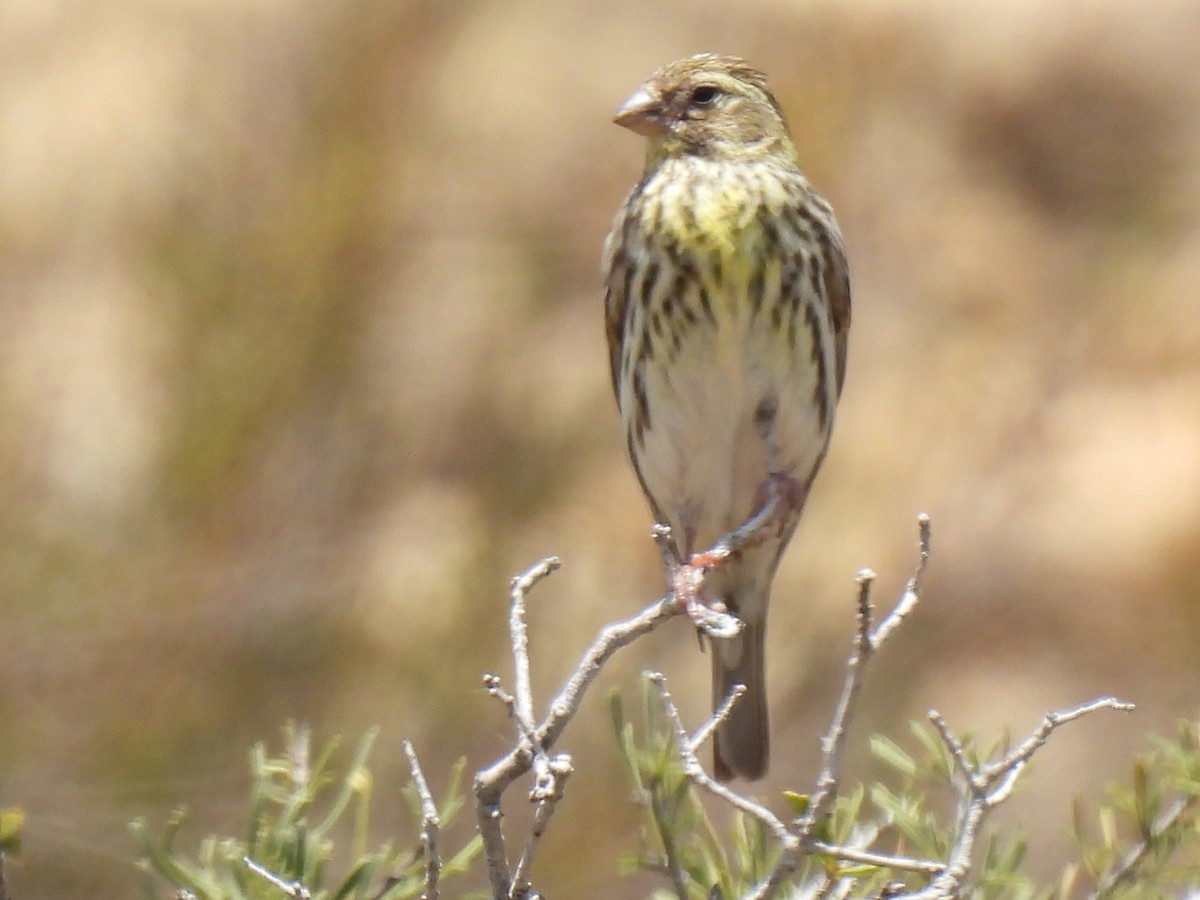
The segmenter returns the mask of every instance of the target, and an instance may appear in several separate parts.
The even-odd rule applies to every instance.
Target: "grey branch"
[[[244,855],[243,862],[249,870],[262,878],[288,896],[300,900],[311,900],[312,894],[300,881],[289,882],[281,878],[249,857]]]
[[[814,837],[821,825],[829,819],[840,788],[842,765],[849,723],[855,711],[867,664],[874,653],[919,603],[924,572],[930,555],[931,529],[929,517],[923,513],[918,516],[918,563],[899,601],[878,627],[874,627],[874,611],[871,592],[876,575],[871,569],[862,569],[857,576],[857,615],[853,649],[849,658],[842,690],[829,728],[821,742],[822,756],[821,767],[807,810],[791,824],[790,833],[797,837],[800,853],[786,847],[775,868],[750,897],[759,900],[773,896],[799,864],[803,851],[815,850]],[[826,847],[820,851],[839,858],[849,858],[845,854],[859,852],[855,848]]]
[[[511,588],[510,633],[514,658],[515,686],[515,714],[525,735],[532,735],[534,730],[533,704],[525,611],[525,603],[528,593],[539,583],[559,568],[562,563],[555,557],[547,557],[522,575],[514,579]]]
[[[540,562],[513,582],[510,622],[516,673],[516,697],[511,697],[501,688],[498,676],[485,676],[488,691],[506,703],[518,725],[519,736],[513,749],[487,768],[476,773],[474,780],[475,812],[483,844],[485,861],[494,898],[526,896],[529,890],[528,876],[537,842],[562,793],[562,787],[570,770],[570,758],[564,753],[552,759],[546,756],[576,713],[584,695],[606,662],[619,650],[683,611],[670,593],[636,615],[603,628],[590,645],[549,706],[548,714],[540,723],[536,721],[530,680],[524,608],[528,592],[558,567],[558,560],[551,558]],[[526,846],[516,874],[510,867],[502,823],[501,798],[509,786],[534,769],[536,782],[529,798],[539,806],[535,812],[535,835]]]
[[[422,827],[420,838],[425,858],[425,886],[421,896],[422,900],[438,900],[441,859],[438,844],[440,833],[440,820],[436,806],[414,749],[410,741],[405,740],[402,745],[409,763],[412,779],[420,800],[422,812]]]
[[[569,754],[560,754],[554,758],[546,761],[545,772],[535,780],[535,787],[530,796],[536,804],[532,828],[524,850],[515,870],[510,895],[514,898],[524,898],[529,895],[531,887],[530,877],[536,852],[558,802],[562,798],[567,780],[573,772],[573,766]]]
[[[814,852],[849,862],[908,871],[920,872],[928,874],[939,874],[946,866],[942,862],[870,852],[854,848],[832,845],[819,841],[813,841],[809,845]]]
[[[658,690],[664,709],[675,730],[675,736],[685,773],[693,783],[746,814],[763,822],[785,848],[796,843],[796,839],[792,836],[783,822],[764,806],[738,794],[709,776],[705,771],[696,754],[696,745],[688,736],[679,712],[666,686],[666,678],[660,673],[648,673],[648,677]],[[727,717],[733,705],[727,700],[713,717],[719,725],[722,715]],[[716,725],[710,722],[700,729],[698,734],[708,736]]]
[[[733,708],[747,690],[744,684],[735,684],[728,695],[710,717],[687,742],[693,752],[703,745],[712,735],[720,724],[727,720]]]
[[[902,885],[889,885],[887,896],[917,900],[949,900],[963,894],[981,826],[990,810],[1008,798],[1019,776],[1057,727],[1099,709],[1130,710],[1133,705],[1107,697],[1048,715],[1019,746],[995,762],[973,765],[962,743],[936,711],[929,716],[953,760],[960,799],[954,842],[946,860],[925,860],[830,844],[816,837],[831,817],[840,788],[844,751],[868,661],[918,605],[930,552],[931,532],[928,516],[918,517],[918,562],[894,608],[876,626],[872,597],[875,574],[866,568],[858,574],[856,630],[841,693],[821,746],[821,767],[806,812],[787,824],[764,806],[736,793],[707,774],[696,753],[742,696],[736,689],[690,738],[661,674],[650,674],[675,733],[686,776],[698,787],[763,824],[783,848],[777,866],[746,898],[761,900],[775,896],[807,855],[817,854],[848,862],[925,874],[931,878],[927,888],[904,894]],[[508,694],[494,674],[484,677],[489,692],[504,702],[517,725],[518,737],[511,751],[474,776],[475,808],[494,899],[509,900],[531,896],[530,874],[538,846],[573,769],[569,754],[548,755],[603,666],[618,651],[678,614],[696,614],[684,600],[700,593],[697,586],[683,583],[636,615],[602,628],[551,702],[544,720],[537,721],[531,685],[526,620],[526,598],[533,587],[559,567],[557,559],[545,559],[512,582],[510,627],[515,669],[515,694]],[[502,825],[501,797],[515,780],[533,771],[534,777],[529,799],[536,804],[532,829],[516,868],[510,868]],[[743,526],[723,537],[705,556],[717,561],[755,540],[776,513],[782,496],[775,490],[763,508]],[[687,885],[677,858],[673,860],[669,840],[665,840],[667,869],[677,898],[687,896]],[[832,877],[823,896],[847,896],[853,879]],[[1138,864],[1137,847],[1111,877],[1113,885]],[[661,528],[655,534],[666,559],[671,548],[668,532]],[[706,564],[677,567],[702,580]],[[1166,829],[1184,811],[1175,809],[1159,822]],[[283,890],[303,889],[273,879]]]
[[[1162,836],[1177,825],[1187,812],[1196,805],[1197,799],[1193,796],[1180,798],[1164,813],[1152,825],[1148,834],[1124,855],[1117,866],[1107,873],[1098,882],[1095,890],[1090,896],[1094,898],[1103,898],[1111,895],[1116,888],[1132,879],[1138,867],[1151,852]]]
[[[892,632],[917,605],[923,585],[923,578],[931,552],[931,523],[928,515],[922,512],[918,517],[918,538],[919,560],[913,575],[907,582],[905,591],[900,600],[892,611],[871,635],[872,644],[876,648],[882,644]]]
[[[929,716],[955,762],[961,793],[961,808],[956,837],[945,867],[924,889],[904,896],[918,900],[952,900],[962,895],[972,862],[976,839],[987,814],[1010,796],[1016,781],[1036,752],[1042,748],[1050,736],[1058,727],[1101,709],[1133,711],[1133,704],[1109,697],[1094,700],[1066,710],[1049,713],[1021,744],[998,761],[974,766],[968,761],[965,750],[943,719],[935,710]]]

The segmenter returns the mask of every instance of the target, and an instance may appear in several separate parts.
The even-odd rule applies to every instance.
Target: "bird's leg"
[[[708,550],[691,556],[689,564],[709,569],[718,567],[730,557],[746,547],[758,545],[772,537],[779,538],[802,507],[807,491],[805,486],[781,469],[776,436],[777,401],[769,395],[759,403],[754,412],[754,424],[764,445],[767,477],[757,490],[751,516],[739,527],[725,534]]]
[[[668,562],[672,593],[698,629],[714,637],[729,637],[741,629],[741,622],[730,613],[724,602],[705,588],[706,575],[725,564],[727,560],[744,549],[783,537],[790,524],[795,522],[805,502],[808,486],[780,469],[775,434],[775,403],[764,399],[755,413],[755,421],[765,446],[767,477],[757,489],[752,514],[743,524],[723,535],[706,551],[692,552],[696,535],[692,529],[685,532],[681,555],[678,542],[672,541],[673,559]],[[686,563],[679,561],[680,556],[687,559]],[[664,560],[668,558],[664,548]]]

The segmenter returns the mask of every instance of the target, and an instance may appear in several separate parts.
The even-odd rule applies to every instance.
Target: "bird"
[[[769,727],[764,654],[769,593],[779,561],[800,519],[810,487],[825,457],[845,376],[851,312],[849,276],[843,239],[831,206],[803,175],[782,107],[761,72],[736,56],[700,53],[657,69],[617,110],[613,122],[646,139],[644,171],[617,211],[603,248],[606,328],[612,381],[630,460],[656,521],[666,526],[670,565],[701,571],[706,604],[735,616],[742,626],[732,637],[709,636],[714,711],[727,701],[738,684],[745,688],[714,733],[714,773],[719,780],[763,778],[769,764]],[[707,557],[702,551],[755,515],[782,484],[784,501],[771,528],[723,561]]]

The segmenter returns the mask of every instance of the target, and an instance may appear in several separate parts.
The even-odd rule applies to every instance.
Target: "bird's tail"
[[[724,782],[736,776],[751,780],[761,779],[767,771],[769,756],[769,726],[765,676],[764,646],[765,632],[765,601],[760,610],[745,610],[742,632],[732,638],[712,640],[712,677],[714,710],[724,702],[737,684],[745,685],[746,691],[736,702],[729,716],[718,728],[714,737],[714,771],[718,779]]]

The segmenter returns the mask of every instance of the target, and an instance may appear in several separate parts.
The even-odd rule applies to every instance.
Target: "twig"
[[[1110,709],[1123,712],[1132,712],[1135,708],[1135,704],[1112,697],[1103,697],[1066,710],[1051,712],[1046,715],[1041,723],[1022,743],[999,762],[982,767],[981,774],[991,780],[1016,765],[1027,763],[1034,753],[1043,746],[1054,730],[1063,725],[1101,709]]]
[[[963,792],[963,803],[955,841],[943,871],[934,877],[927,887],[908,896],[917,900],[951,900],[961,895],[972,861],[974,846],[986,814],[1009,797],[1017,779],[1035,753],[1043,747],[1050,736],[1058,727],[1101,709],[1132,711],[1133,704],[1107,696],[1066,710],[1048,713],[1043,720],[1020,745],[996,762],[972,766],[967,759],[965,749],[936,711],[931,711],[929,717],[955,762]]]
[[[658,689],[664,709],[674,729],[685,774],[692,783],[763,824],[783,848],[774,870],[745,897],[760,900],[775,896],[806,855],[818,854],[847,862],[918,873],[931,877],[927,887],[908,894],[900,883],[885,887],[885,895],[923,900],[951,900],[962,895],[983,821],[993,808],[1008,799],[1023,770],[1058,727],[1100,709],[1131,710],[1133,705],[1108,697],[1050,714],[1013,750],[994,762],[973,765],[963,744],[935,710],[929,715],[953,761],[961,801],[954,842],[945,861],[876,853],[864,848],[837,846],[815,837],[832,813],[840,786],[847,735],[870,658],[907,618],[919,602],[931,549],[930,519],[923,513],[918,519],[918,562],[894,608],[875,626],[871,593],[876,573],[864,568],[858,575],[856,630],[842,690],[830,724],[821,742],[821,769],[806,810],[788,826],[762,805],[733,792],[707,775],[694,752],[726,717],[741,695],[735,689],[712,717],[690,739],[661,673],[647,675]],[[775,494],[753,519],[718,542],[708,554],[701,554],[698,569],[722,559],[755,538],[772,518],[781,495]],[[817,892],[823,897],[849,896],[854,880],[831,872]],[[1102,890],[1126,877],[1146,853],[1152,834],[1129,854]],[[686,896],[687,886],[677,861],[672,862],[670,840],[663,839],[668,852],[667,867],[677,896]],[[1187,807],[1179,803],[1155,823],[1154,833],[1173,827]]]
[[[705,771],[696,754],[696,747],[688,736],[679,712],[667,688],[665,676],[656,671],[646,675],[659,692],[663,708],[674,729],[680,756],[687,776],[693,783],[723,800],[744,813],[761,821],[785,847],[796,842],[795,838],[790,834],[785,823],[764,806],[738,794],[709,776]],[[727,716],[732,704],[722,704],[722,709]],[[712,730],[706,725],[699,733],[706,734]]]
[[[728,719],[735,705],[747,691],[746,685],[738,683],[734,685],[730,692],[709,718],[688,741],[689,746],[693,751],[702,746],[715,732],[719,725]]]
[[[475,812],[484,848],[484,854],[493,896],[499,898],[513,897],[516,889],[508,861],[504,834],[501,825],[501,799],[504,792],[517,779],[536,767],[539,788],[535,788],[533,799],[539,802],[550,799],[554,792],[546,793],[546,784],[561,784],[554,766],[545,756],[579,708],[583,695],[613,654],[681,612],[672,595],[667,595],[632,617],[609,625],[601,630],[550,704],[548,715],[540,724],[535,724],[532,713],[528,715],[528,729],[524,727],[521,695],[528,683],[528,658],[523,635],[524,599],[529,590],[558,566],[545,559],[514,582],[513,600],[523,608],[509,618],[514,624],[514,659],[518,659],[517,696],[511,699],[500,687],[498,676],[489,676],[484,679],[490,693],[502,699],[512,711],[521,733],[514,748],[490,766],[476,773],[474,780]],[[545,804],[545,814],[550,815],[557,801]],[[531,695],[528,708],[532,709]]]
[[[773,895],[795,868],[804,849],[847,861],[933,874],[940,873],[946,867],[943,863],[904,857],[876,854],[854,848],[836,846],[811,839],[818,824],[827,818],[837,791],[848,723],[861,687],[864,666],[869,657],[916,601],[920,590],[919,576],[927,556],[928,522],[922,522],[922,561],[904,596],[889,620],[890,624],[881,636],[872,627],[871,589],[875,576],[870,570],[863,570],[858,577],[858,611],[854,650],[849,661],[846,681],[830,728],[823,741],[823,765],[817,788],[805,814],[790,828],[765,807],[738,794],[711,778],[704,770],[695,751],[727,716],[742,692],[735,690],[693,737],[689,738],[662,674],[650,672],[647,676],[659,691],[664,710],[674,729],[685,773],[694,784],[762,823],[772,832],[783,848],[782,858],[774,871],[748,897],[765,898]]]
[[[1124,855],[1118,865],[1099,880],[1090,898],[1101,898],[1109,896],[1115,888],[1130,880],[1143,860],[1152,852],[1155,843],[1162,835],[1175,826],[1184,815],[1196,805],[1198,798],[1194,796],[1177,799],[1171,808],[1154,822],[1148,834]]]
[[[531,888],[530,876],[537,849],[559,801],[563,796],[567,779],[573,772],[573,766],[569,754],[560,754],[547,762],[545,779],[539,781],[531,795],[536,804],[530,835],[514,873],[510,896],[517,899],[527,897]]]
[[[783,852],[774,868],[749,896],[753,900],[765,900],[775,894],[800,863],[802,849],[809,847],[818,825],[826,819],[835,800],[840,780],[840,767],[849,718],[860,690],[865,663],[872,650],[870,589],[875,577],[874,571],[863,569],[858,576],[858,610],[854,649],[849,659],[842,691],[829,729],[822,739],[822,767],[805,813],[793,821]]]
[[[849,723],[854,711],[869,659],[919,602],[923,576],[930,553],[930,519],[923,513],[918,516],[919,560],[900,600],[878,628],[873,628],[873,609],[871,591],[876,575],[871,569],[860,570],[856,579],[858,585],[856,627],[853,650],[848,661],[843,687],[829,728],[821,742],[822,752],[821,768],[807,808],[792,824],[789,833],[795,836],[800,853],[786,845],[774,869],[749,896],[753,900],[764,900],[774,895],[799,864],[803,850],[814,850],[813,841],[819,827],[831,814],[840,787],[841,769]],[[852,851],[852,848],[831,848]]]
[[[670,571],[673,566],[681,564],[683,560],[679,557],[674,543],[672,539],[672,530],[669,524],[656,522],[651,531],[651,535],[660,551],[664,571]]]
[[[517,712],[515,697],[503,689],[500,676],[490,673],[485,673],[482,680],[489,694],[497,699],[506,706],[510,716],[516,721],[523,737],[532,738],[532,729],[525,729]]]
[[[436,806],[411,741],[405,740],[402,745],[408,760],[412,779],[420,800],[422,812],[422,827],[420,838],[425,857],[426,869],[424,890],[421,896],[422,900],[437,900],[439,893],[439,882],[441,867],[441,860],[438,844],[440,833],[440,820]]]
[[[679,856],[674,835],[668,826],[666,812],[663,808],[659,791],[652,788],[649,793],[652,817],[658,829],[659,837],[664,849],[666,872],[678,900],[689,900],[686,877]]]
[[[814,852],[841,860],[886,868],[932,874],[940,873],[945,867],[944,863],[928,860],[870,852],[850,847],[832,845],[819,841],[812,841],[809,846]]]
[[[850,719],[861,688],[865,667],[876,646],[871,638],[872,615],[871,590],[876,574],[865,568],[857,575],[857,628],[854,649],[849,659],[842,691],[829,729],[822,739],[822,766],[810,804],[804,815],[798,823],[798,832],[803,841],[808,839],[818,824],[828,816],[840,782],[842,758]]]
[[[951,756],[959,773],[968,784],[975,788],[975,774],[974,769],[966,757],[966,751],[962,744],[952,732],[944,719],[937,710],[930,710],[926,715],[934,726]]]
[[[311,900],[312,895],[308,889],[299,881],[288,882],[253,860],[248,856],[243,856],[243,862],[250,870],[287,895],[298,900]]]
[[[535,586],[559,568],[562,564],[557,557],[547,557],[518,577],[513,579],[511,590],[510,631],[514,659],[515,685],[515,712],[525,734],[532,734],[534,730],[534,719],[527,631],[525,617],[525,601],[528,594]]]
[[[878,648],[918,604],[923,586],[923,578],[931,553],[931,524],[929,516],[921,512],[918,516],[918,538],[919,560],[913,575],[906,584],[905,592],[892,611],[872,634],[871,639],[874,647]]]

